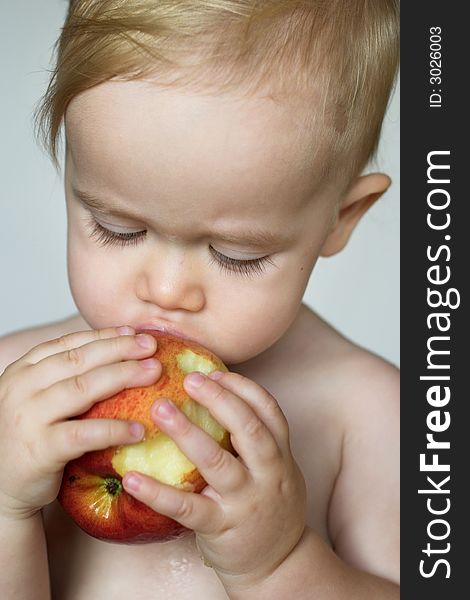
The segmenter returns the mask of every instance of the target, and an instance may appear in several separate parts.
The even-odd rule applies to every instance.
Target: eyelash
[[[212,256],[210,260],[211,264],[217,264],[221,270],[231,273],[234,272],[249,277],[254,274],[259,275],[263,274],[268,264],[272,265],[274,264],[271,258],[267,256],[255,259],[243,260],[237,260],[226,256],[220,253],[211,246],[210,249]]]
[[[116,246],[120,247],[127,246],[137,246],[144,238],[147,232],[145,231],[126,233],[121,233],[113,232],[105,228],[95,220],[93,218],[88,221],[88,225],[91,226],[91,230],[90,237],[96,241],[102,246]]]
[[[220,269],[226,272],[240,274],[249,277],[254,274],[259,275],[264,274],[267,264],[274,264],[271,258],[267,256],[255,259],[243,260],[237,260],[222,254],[210,246],[210,250],[212,255],[210,262],[217,265]],[[91,228],[90,237],[96,241],[100,246],[112,246],[117,247],[136,246],[144,240],[147,232],[143,231],[127,233],[119,233],[108,230],[92,218],[88,223]]]

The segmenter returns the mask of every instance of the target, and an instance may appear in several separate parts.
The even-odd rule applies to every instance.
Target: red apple
[[[95,538],[124,543],[139,543],[165,541],[186,535],[189,530],[170,518],[154,511],[128,494],[122,486],[122,477],[131,470],[139,471],[183,490],[198,493],[205,487],[206,483],[196,468],[184,455],[169,436],[160,431],[150,416],[150,409],[157,398],[170,398],[191,421],[209,434],[224,448],[236,455],[230,441],[230,435],[211,415],[208,410],[190,398],[183,388],[183,381],[188,372],[199,371],[207,374],[215,370],[228,371],[222,361],[209,351],[196,343],[157,331],[144,331],[156,336],[158,347],[155,355],[162,364],[162,375],[154,385],[124,390],[113,396],[96,404],[79,418],[111,418],[140,421],[145,427],[145,439],[138,443],[88,453],[66,465],[58,499],[64,509],[83,530]]]

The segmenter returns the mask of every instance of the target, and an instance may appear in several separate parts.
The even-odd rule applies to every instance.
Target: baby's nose
[[[142,270],[137,281],[137,295],[141,300],[152,303],[165,310],[184,310],[192,312],[200,311],[205,304],[205,298],[202,275],[195,266],[194,261],[189,262],[189,258],[178,256],[174,252],[172,256],[164,256],[160,255],[157,261],[152,261],[150,265]]]

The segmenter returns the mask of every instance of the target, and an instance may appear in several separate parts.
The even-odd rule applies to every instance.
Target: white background
[[[32,112],[47,86],[53,46],[63,24],[67,4],[66,0],[50,0],[39,2],[17,0],[1,3],[0,22],[0,65],[1,69],[0,124],[1,137],[0,156],[1,173],[0,194],[0,335],[60,319],[77,312],[68,288],[66,269],[66,216],[62,181],[33,137]],[[399,361],[399,91],[397,87],[385,119],[382,138],[376,161],[366,172],[379,170],[390,175],[394,184],[360,223],[346,249],[337,256],[319,260],[303,300],[347,337],[398,365]]]

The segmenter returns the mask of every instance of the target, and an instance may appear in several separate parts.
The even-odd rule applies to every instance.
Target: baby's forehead
[[[84,170],[97,169],[116,171],[132,167],[136,169],[136,177],[145,179],[149,171],[177,172],[189,182],[193,182],[195,173],[208,190],[213,179],[224,179],[238,188],[249,187],[252,194],[267,194],[273,186],[285,188],[286,199],[291,194],[305,193],[305,185],[314,185],[315,173],[321,173],[321,144],[315,145],[310,134],[306,133],[302,118],[292,105],[275,101],[268,97],[239,97],[234,94],[206,95],[160,88],[149,81],[110,81],[82,93],[70,103],[66,115],[67,140],[78,168]]]
[[[277,100],[267,96],[242,96],[234,93],[216,94],[191,93],[183,90],[163,88],[150,81],[135,80],[131,81],[108,81],[83,92],[74,98],[68,106],[66,113],[66,121],[67,129],[92,129],[98,127],[102,129],[121,130],[138,127],[149,129],[152,133],[183,130],[188,134],[192,131],[205,131],[210,134],[219,131],[223,134],[229,132],[233,135],[237,132],[246,139],[260,140],[260,133],[264,144],[269,144],[273,138],[280,144],[292,143],[292,150],[299,148],[305,138],[305,124],[304,115],[299,114],[299,103]]]

